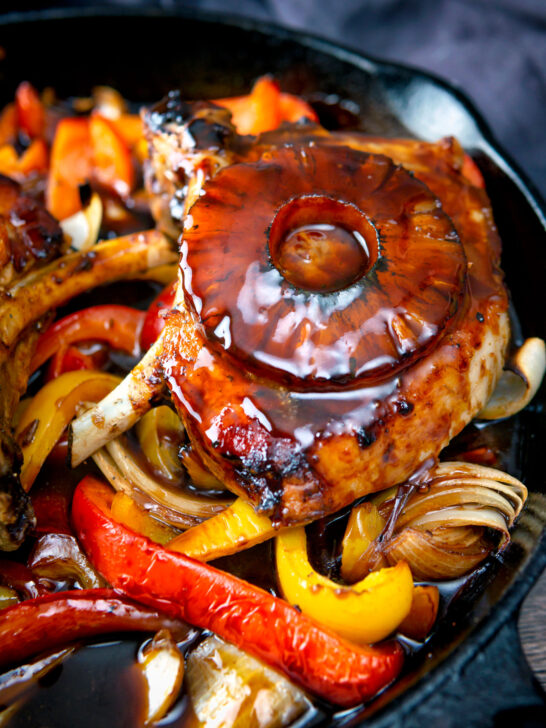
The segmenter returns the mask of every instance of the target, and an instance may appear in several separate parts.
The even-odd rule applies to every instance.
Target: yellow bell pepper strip
[[[304,526],[281,531],[276,539],[276,556],[278,580],[282,592],[287,601],[297,606],[302,612],[346,639],[357,644],[373,643],[383,639],[394,631],[410,611],[413,592],[413,581],[409,566],[404,562],[400,562],[393,568],[385,568],[371,574],[349,587],[343,586],[317,573],[310,565],[307,554],[306,536]]]
[[[45,460],[64,430],[76,413],[77,407],[85,402],[98,402],[120,383],[121,378],[107,373],[95,371],[73,371],[63,374],[58,378],[49,382],[38,391],[25,411],[15,431],[16,440],[21,448],[23,456],[23,464],[21,472],[21,483],[26,492],[30,488]]]
[[[370,545],[381,533],[386,523],[373,503],[367,502],[354,506],[349,517],[344,537],[342,542],[341,575],[346,582],[353,583],[363,578],[368,572],[365,555]]]
[[[136,426],[136,432],[142,451],[154,470],[170,481],[175,480],[179,482],[182,474],[182,465],[177,455],[184,438],[184,428],[177,414],[169,406],[161,405],[150,410],[140,419]]]
[[[402,634],[415,640],[422,641],[429,635],[436,620],[439,606],[439,591],[437,587],[432,585],[416,585],[413,590],[412,605],[409,613],[399,626],[398,631]]]
[[[8,587],[0,586],[0,610],[14,605],[19,602],[19,598],[16,591]]]
[[[160,544],[165,544],[173,540],[177,535],[179,531],[159,521],[140,507],[137,504],[130,496],[120,491],[115,494],[111,506],[111,513],[113,518],[118,522],[126,526],[137,533],[141,534]]]
[[[277,531],[268,517],[256,513],[251,505],[239,498],[228,508],[203,522],[189,529],[177,537],[168,544],[168,548],[204,562],[232,554],[263,542],[274,536]]]
[[[72,509],[72,520],[79,539],[93,565],[114,588],[143,603],[158,608],[167,615],[180,618],[200,628],[208,629],[283,673],[304,688],[335,704],[348,707],[369,699],[395,679],[403,664],[404,652],[396,641],[373,647],[350,644],[282,600],[239,578],[161,546],[131,531],[112,519],[110,510],[113,494],[110,487],[87,475],[75,488]]]

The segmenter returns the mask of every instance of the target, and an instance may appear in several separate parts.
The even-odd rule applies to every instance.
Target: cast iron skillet
[[[272,72],[285,90],[316,99],[317,92],[343,100],[350,117],[360,130],[386,136],[411,136],[431,141],[452,133],[475,158],[484,176],[504,245],[503,266],[521,326],[521,336],[545,336],[544,305],[546,223],[543,208],[529,182],[494,141],[483,120],[462,94],[441,80],[407,67],[376,61],[318,38],[243,19],[210,15],[100,9],[96,11],[59,11],[7,16],[0,20],[0,44],[7,52],[0,66],[0,105],[11,99],[18,83],[25,78],[40,88],[53,85],[59,96],[86,95],[94,84],[110,84],[136,103],[157,100],[173,87],[182,87],[187,98],[220,97],[245,93],[256,76]],[[546,542],[541,536],[546,519],[546,490],[539,447],[546,434],[544,386],[531,407],[513,419],[473,430],[478,441],[500,443],[505,454],[501,467],[525,481],[531,493],[508,550],[474,575],[457,593],[450,611],[424,649],[411,659],[401,679],[366,709],[332,715],[319,708],[302,722],[310,724],[385,726],[422,724],[424,720],[435,719],[437,725],[489,725],[497,711],[514,705],[541,705],[544,698],[520,654],[515,627],[516,609],[546,564]],[[329,106],[319,104],[325,125],[329,123]],[[514,722],[523,726],[523,713]]]

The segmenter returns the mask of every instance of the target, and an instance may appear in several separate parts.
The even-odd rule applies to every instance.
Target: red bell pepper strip
[[[153,632],[162,628],[181,629],[181,623],[170,619],[156,610],[137,604],[109,589],[93,589],[58,592],[22,602],[0,611],[0,667],[20,662],[37,653],[56,648],[72,641],[120,631],[136,631]]]
[[[112,519],[109,510],[113,495],[110,488],[91,476],[87,476],[79,484],[74,493],[72,516],[75,530],[94,567],[115,587],[135,599],[204,629],[208,629],[282,672],[304,688],[338,705],[352,706],[370,698],[392,681],[400,671],[403,661],[403,649],[395,642],[374,647],[353,645],[324,628],[284,601],[234,576],[167,549],[132,531]]]
[[[165,325],[165,320],[162,314],[172,308],[174,301],[176,290],[176,281],[166,286],[150,305],[146,314],[142,328],[140,339],[140,343],[143,350],[149,349],[159,336]]]
[[[92,356],[83,353],[76,346],[65,346],[58,350],[54,355],[50,362],[47,372],[46,380],[49,381],[56,378],[65,372],[74,371],[99,369]]]
[[[130,307],[112,304],[107,304],[86,308],[64,317],[51,326],[40,338],[31,363],[31,372],[35,370],[62,348],[79,341],[99,341],[108,343],[112,347],[137,356],[140,350],[139,344],[140,334],[146,313]]]

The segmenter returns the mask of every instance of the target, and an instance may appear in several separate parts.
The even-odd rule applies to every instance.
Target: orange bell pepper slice
[[[15,102],[17,121],[19,128],[27,134],[32,139],[43,136],[45,129],[45,109],[35,88],[29,83],[25,81],[18,86],[15,96]]]
[[[0,113],[0,146],[8,144],[13,144],[17,135],[17,117],[15,105],[14,103],[10,103],[4,107],[4,108]]]
[[[420,641],[424,640],[429,634],[433,627],[437,617],[439,605],[439,591],[437,587],[432,585],[427,586],[417,585],[414,588],[411,608],[409,613],[399,626],[399,632],[404,635],[413,639]]]
[[[119,136],[131,150],[144,138],[144,127],[141,117],[137,114],[121,114],[118,118],[108,120]]]
[[[281,122],[280,103],[280,92],[278,86],[271,78],[266,76],[261,78],[256,81],[249,95],[216,100],[215,103],[229,109],[232,114],[232,121],[239,133],[256,135],[277,128]]]
[[[44,139],[39,138],[34,140],[22,155],[19,160],[18,166],[18,170],[22,175],[26,175],[32,172],[40,172],[45,173],[48,169],[49,155],[47,145]]]
[[[19,157],[14,146],[10,144],[6,144],[0,147],[0,173],[9,176],[16,178],[30,174],[32,172],[47,172],[48,166],[48,151],[46,143],[43,139],[35,139],[21,156]]]
[[[5,144],[0,147],[0,173],[8,176],[12,176],[18,171],[19,159],[15,147],[10,144]]]
[[[302,99],[296,96],[280,92],[277,84],[272,78],[265,76],[256,81],[249,95],[215,100],[215,103],[229,109],[232,114],[232,121],[239,134],[248,134],[255,135],[275,129],[284,121],[294,122],[303,117],[316,121],[317,117],[313,109]]]
[[[61,120],[57,126],[51,152],[50,167],[46,191],[46,206],[49,212],[60,221],[81,210],[79,187],[91,178],[92,168],[92,151],[89,130],[89,120],[84,118],[67,118]]]
[[[279,670],[304,688],[338,705],[352,706],[370,698],[396,678],[403,664],[403,650],[397,642],[374,647],[352,645],[306,616],[283,600],[234,576],[175,552],[131,531],[113,519],[110,512],[113,494],[110,488],[91,476],[86,476],[77,487],[73,497],[72,519],[78,536],[94,567],[117,589],[143,603],[160,608],[168,614],[181,618],[198,627],[209,630]]]
[[[95,113],[90,119],[90,134],[92,149],[93,171],[95,178],[100,185],[122,197],[127,197],[133,189],[135,181],[135,175],[130,151],[123,138],[119,135],[111,121]]]
[[[462,174],[470,183],[479,188],[485,189],[485,183],[483,177],[479,168],[472,158],[467,154],[465,152],[463,160]]]
[[[292,122],[296,122],[303,118],[316,122],[318,121],[318,116],[312,107],[300,97],[286,93],[280,93],[280,109],[282,121]]]

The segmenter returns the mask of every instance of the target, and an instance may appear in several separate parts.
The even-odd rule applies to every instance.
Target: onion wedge
[[[546,369],[546,345],[542,339],[534,337],[526,340],[516,353],[502,374],[492,395],[487,403],[476,417],[483,419],[496,419],[512,416],[529,404],[539,388]]]
[[[104,450],[94,456],[95,462],[114,488],[121,491],[134,498],[138,502],[145,499],[145,504],[162,520],[178,528],[185,529],[222,511],[231,503],[231,499],[222,500],[192,493],[181,488],[170,485],[153,477],[139,466],[132,452],[121,437],[109,443]]]
[[[71,426],[70,449],[70,461],[73,468],[103,446],[129,429],[151,408],[151,400],[162,392],[164,385],[157,356],[161,350],[161,337],[148,351],[139,363],[108,396],[74,420]]]

